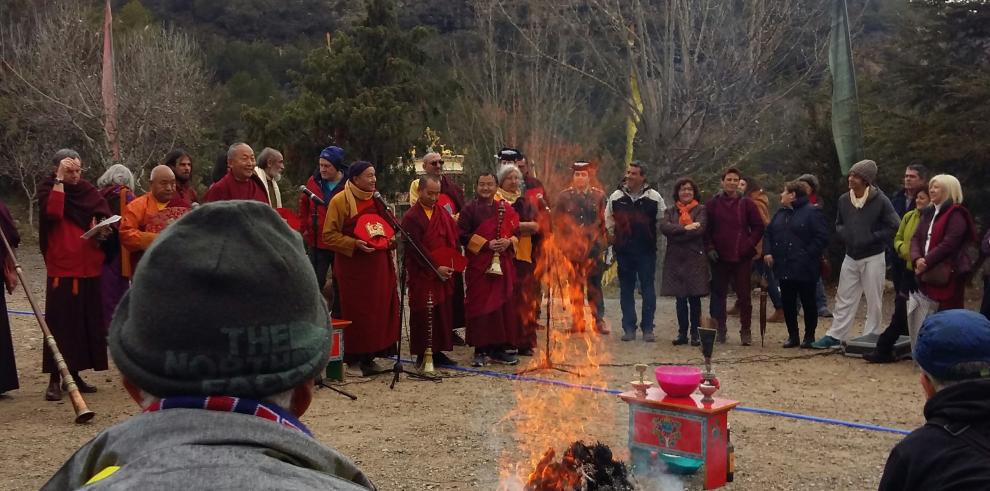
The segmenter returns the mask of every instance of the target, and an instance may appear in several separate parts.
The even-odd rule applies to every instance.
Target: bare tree
[[[0,107],[4,107],[0,123],[0,174],[14,180],[23,190],[32,208],[39,178],[52,171],[46,157],[59,147],[74,146],[85,156],[90,176],[96,175],[111,163],[109,142],[103,130],[104,113],[100,89],[102,32],[93,22],[100,15],[89,3],[78,0],[43,3],[19,22],[5,20],[0,30]],[[196,46],[189,38],[176,32],[150,26],[143,30],[137,30],[115,40],[118,126],[122,162],[139,175],[178,142],[193,142],[200,134],[209,110],[207,100],[209,77]]]
[[[637,154],[659,166],[660,180],[745,158],[746,154],[772,142],[780,126],[765,124],[769,112],[785,110],[790,94],[824,69],[821,60],[828,27],[823,3],[812,0],[673,0],[662,2],[646,0],[548,0],[537,5],[519,0],[491,0],[488,5],[484,20],[494,26],[509,24],[516,34],[515,38],[501,31],[493,39],[495,46],[473,54],[489,57],[494,53],[528,66],[542,67],[560,77],[536,79],[535,83],[552,85],[534,88],[536,92],[551,95],[530,113],[588,110],[597,117],[610,119],[613,127],[619,122],[607,108],[638,118]],[[638,83],[642,105],[632,102],[631,80]],[[475,62],[478,67],[492,72],[496,65]],[[503,100],[500,107],[511,115],[514,108]],[[600,129],[591,135],[607,135]],[[598,147],[610,144],[599,140]],[[555,78],[564,82],[553,86]]]

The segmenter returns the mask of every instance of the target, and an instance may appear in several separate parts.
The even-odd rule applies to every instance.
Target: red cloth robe
[[[268,194],[265,186],[256,174],[252,174],[248,180],[243,182],[237,181],[229,171],[222,179],[211,185],[203,200],[206,203],[225,200],[253,200],[269,204]]]
[[[410,317],[410,353],[418,355],[425,351],[430,327],[427,304],[431,292],[433,303],[432,326],[432,342],[431,347],[434,353],[453,350],[453,310],[454,278],[442,282],[434,272],[415,252],[411,246],[406,247],[404,257],[404,264],[406,268]],[[430,252],[445,248],[457,248],[459,235],[457,225],[451,216],[442,209],[434,207],[431,218],[427,216],[425,209],[418,203],[403,215],[402,226],[424,253],[432,257]]]
[[[190,182],[181,183],[177,181],[176,184],[176,192],[179,196],[190,204],[199,202],[198,194],[192,186]]]
[[[488,241],[498,238],[511,238],[518,229],[519,219],[515,211],[502,200],[486,203],[476,200],[467,204],[460,214],[458,221],[461,242],[467,249],[468,266],[465,275],[467,286],[465,301],[465,312],[468,344],[477,348],[496,347],[513,343],[517,332],[515,307],[511,304],[515,271],[512,246],[499,255],[499,262],[503,275],[485,274],[492,262],[494,252],[485,245],[479,250],[471,250],[472,236],[478,236]],[[496,238],[497,206],[505,207],[500,232]]]
[[[98,190],[85,180],[73,185],[64,185],[65,193],[53,190],[53,176],[39,189],[39,203],[41,210],[39,236],[44,238],[41,244],[47,269],[45,313],[47,323],[70,370],[77,371],[89,369],[104,370],[108,369],[108,359],[100,280],[105,256],[97,240],[80,238],[92,222],[110,215],[109,206]],[[58,369],[46,345],[43,350],[43,373],[53,373]]]
[[[397,278],[391,250],[376,250],[370,254],[355,249],[352,258],[342,254],[334,254],[334,273],[340,286],[339,294],[341,309],[340,317],[353,322],[345,329],[345,355],[350,359],[355,356],[380,354],[394,348],[400,334],[400,317],[397,290]],[[363,214],[372,213],[384,216],[385,211],[381,205],[372,199],[358,201],[358,214],[343,221],[342,233],[355,238],[354,229],[358,219]]]

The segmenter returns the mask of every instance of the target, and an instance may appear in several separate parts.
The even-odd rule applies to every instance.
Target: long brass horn
[[[52,354],[62,379],[66,384],[69,392],[69,396],[75,412],[75,422],[79,424],[86,423],[93,419],[95,413],[88,408],[68,368],[53,336],[38,306],[33,297],[25,279],[22,269],[13,250],[8,241],[6,235],[0,226],[0,234],[7,252],[14,264],[17,275],[41,329],[47,346]]]

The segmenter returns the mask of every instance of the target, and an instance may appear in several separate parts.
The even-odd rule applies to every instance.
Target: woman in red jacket
[[[963,195],[958,178],[943,173],[932,178],[929,183],[929,193],[931,205],[921,212],[921,218],[911,242],[911,258],[919,283],[919,291],[912,294],[908,303],[908,325],[913,345],[922,321],[934,311],[964,308],[965,277],[971,272],[973,265],[971,259],[964,253],[967,242],[976,242],[976,227],[970,212],[962,205]]]

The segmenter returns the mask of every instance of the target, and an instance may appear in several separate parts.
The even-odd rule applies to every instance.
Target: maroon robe
[[[511,303],[515,273],[512,247],[501,253],[499,259],[503,275],[485,274],[492,262],[494,252],[486,246],[476,253],[467,251],[468,265],[465,275],[467,286],[465,302],[465,312],[468,344],[477,348],[496,347],[512,343],[517,333],[515,308]],[[458,221],[461,243],[467,247],[475,234],[487,240],[512,237],[518,228],[518,214],[504,202],[495,201],[486,203],[476,200],[467,204],[460,214]],[[500,234],[496,237],[497,206],[504,206],[504,213]]]
[[[512,342],[513,346],[519,349],[532,349],[536,347],[537,339],[536,332],[538,325],[539,304],[541,300],[542,288],[535,274],[535,263],[536,259],[535,243],[539,234],[530,237],[534,244],[534,250],[532,254],[532,262],[515,260],[516,273],[514,277],[513,292],[513,302],[516,312],[517,330]],[[512,208],[518,213],[520,222],[538,222],[537,210],[526,197],[521,197],[512,204]]]
[[[5,298],[6,294],[5,281],[0,281],[0,307],[3,311],[0,315],[0,394],[19,388],[18,377],[14,356],[14,352],[8,314],[6,310],[6,303]],[[0,201],[0,226],[11,248],[17,248],[20,242],[20,238],[12,218],[5,204]],[[0,267],[3,267],[7,259],[7,250],[0,242]]]
[[[340,317],[353,323],[345,329],[345,356],[350,360],[371,355],[387,354],[389,350],[393,351],[400,334],[400,317],[397,290],[397,278],[390,250],[376,250],[369,254],[356,249],[351,257],[336,253],[334,260],[334,273],[340,285],[339,295],[341,310]],[[360,210],[356,215],[345,220],[342,227],[342,234],[355,237],[354,227],[362,214],[372,213],[384,216],[383,206],[373,200],[358,203]]]
[[[269,204],[268,194],[265,187],[260,178],[256,174],[252,174],[248,180],[243,182],[236,181],[229,171],[223,178],[211,185],[203,200],[206,203],[225,200],[253,200]]]
[[[83,179],[76,185],[64,184],[64,192],[53,191],[54,175],[39,189],[40,224],[39,229],[40,244],[44,254],[48,279],[46,289],[45,315],[47,323],[70,370],[77,371],[89,369],[105,370],[109,367],[106,341],[107,331],[104,323],[100,279],[105,256],[97,240],[80,238],[93,222],[110,215],[109,205],[97,189]],[[44,343],[42,372],[55,373],[58,366]]]
[[[453,350],[453,308],[454,278],[442,282],[434,272],[414,251],[411,246],[407,246],[404,256],[404,264],[406,268],[410,317],[410,353],[418,355],[425,352],[430,327],[427,304],[431,292],[433,304],[431,349],[436,352]],[[430,256],[432,251],[444,248],[458,248],[458,228],[452,217],[445,211],[435,207],[431,217],[428,217],[423,207],[418,203],[403,215],[402,226],[424,253]]]

